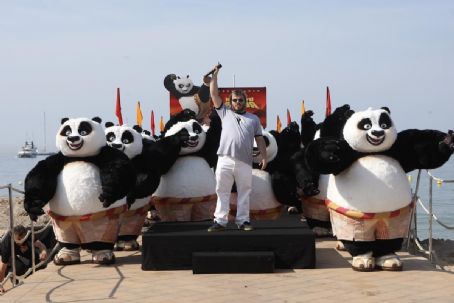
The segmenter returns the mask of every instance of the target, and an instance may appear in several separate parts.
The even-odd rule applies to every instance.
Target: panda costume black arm
[[[108,146],[104,146],[98,155],[94,157],[93,163],[99,166],[102,191],[99,197],[100,201],[103,202],[103,206],[107,207],[116,201],[126,196],[131,191],[135,184],[136,176],[135,170],[132,163],[125,154],[115,149]]]
[[[425,130],[409,129],[399,133],[395,142],[387,154],[399,161],[400,164],[406,173],[416,169],[434,169],[444,164],[450,157],[454,150],[454,135],[452,130],[450,130],[446,133],[435,130]]]
[[[353,150],[346,141],[342,139],[342,133],[345,123],[354,113],[348,104],[336,108],[332,114],[326,117],[320,127],[320,138],[308,144],[302,151],[295,155],[294,159],[296,167],[297,180],[310,180],[310,175],[313,174],[313,180],[317,175],[317,181],[319,173],[326,174],[338,174],[359,158],[362,154]],[[307,169],[310,173],[308,175]]]
[[[217,161],[218,160],[217,151],[219,147],[221,134],[222,130],[222,123],[220,118],[216,111],[212,110],[210,117],[211,123],[210,121],[210,126],[207,132],[206,139],[205,143],[202,149],[200,150],[199,155],[205,159],[208,163],[210,167],[216,167]]]
[[[55,193],[57,185],[57,178],[64,166],[64,156],[60,153],[52,155],[41,161],[26,175],[24,188],[25,190],[24,207],[32,220],[36,221],[38,216],[44,214],[43,207],[51,200]]]

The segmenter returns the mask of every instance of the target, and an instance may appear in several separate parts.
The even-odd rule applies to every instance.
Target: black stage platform
[[[211,221],[197,222],[168,222],[156,223],[143,233],[142,244],[142,270],[171,270],[190,269],[197,265],[198,269],[194,269],[194,273],[204,272],[210,267],[217,272],[253,272],[254,256],[258,267],[269,261],[274,261],[273,267],[282,269],[305,268],[315,268],[315,235],[308,227],[306,223],[300,221],[298,216],[285,215],[282,219],[271,221],[252,221],[254,231],[242,231],[237,229],[235,224],[229,223],[228,228],[224,231],[208,233],[207,229],[212,223]],[[236,269],[223,270],[215,267],[224,264],[242,262],[243,259],[245,271],[241,271],[242,265],[238,265]],[[263,271],[259,269],[255,272],[262,272],[269,271],[270,267],[268,263],[267,269]]]

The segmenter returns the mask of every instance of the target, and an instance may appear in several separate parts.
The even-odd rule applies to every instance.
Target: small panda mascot
[[[149,141],[143,137],[142,129],[138,126],[130,127],[126,125],[116,126],[111,122],[107,122],[105,132],[108,145],[126,154],[133,164],[136,171],[137,177],[134,188],[127,196],[127,202],[130,207],[128,211],[124,212],[121,216],[121,223],[117,241],[115,247],[116,250],[120,250],[130,251],[139,249],[137,238],[141,233],[142,228],[150,206],[149,198],[159,185],[160,178],[162,173],[167,172],[163,168],[165,163],[169,168],[177,159],[181,146],[178,138],[169,137],[158,142]]]
[[[375,268],[382,270],[399,271],[404,267],[395,252],[400,249],[404,238],[408,230],[413,204],[410,187],[406,173],[416,169],[434,169],[444,164],[454,151],[453,132],[444,133],[436,130],[422,130],[410,129],[397,133],[388,108],[374,110],[370,108],[366,110],[354,113],[348,118],[342,131],[343,139],[321,138],[310,143],[306,151],[306,161],[311,168],[324,174],[330,174],[327,192],[327,205],[330,211],[333,232],[353,257],[352,268],[358,271],[371,271]]]
[[[164,82],[164,86],[173,96],[177,98],[182,109],[182,110],[189,109],[195,112],[197,121],[202,121],[206,116],[210,114],[210,98],[209,85],[204,83],[199,87],[195,86],[189,75],[185,77],[176,76],[175,74],[170,74],[165,77]]]
[[[133,167],[127,156],[120,152],[107,146],[104,131],[101,125],[101,119],[97,118],[90,119],[82,118],[69,119],[64,118],[56,136],[56,145],[59,152],[39,162],[26,176],[24,207],[32,220],[36,220],[37,216],[43,214],[43,207],[49,202],[49,214],[52,218],[53,225],[57,240],[62,248],[54,258],[54,264],[59,265],[67,265],[80,263],[80,248],[91,250],[92,254],[92,261],[97,264],[111,264],[115,262],[113,251],[119,226],[119,215],[127,209],[124,197],[131,191],[136,177]]]
[[[211,115],[211,122],[209,128],[203,126],[196,120],[196,116],[194,112],[190,110],[184,110],[170,119],[165,126],[164,135],[164,139],[179,132],[182,132],[188,135],[189,139],[183,143],[179,156],[175,163],[166,174],[161,177],[160,183],[152,198],[153,203],[162,221],[194,221],[209,220],[213,218],[214,210],[216,205],[215,176],[212,168],[217,164],[217,157],[216,152],[219,145],[221,130],[221,122],[219,117],[214,110]]]

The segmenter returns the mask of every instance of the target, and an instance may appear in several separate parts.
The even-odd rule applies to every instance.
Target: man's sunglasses
[[[232,99],[231,101],[234,103],[239,102],[240,103],[244,103],[244,99],[240,98],[238,99]]]

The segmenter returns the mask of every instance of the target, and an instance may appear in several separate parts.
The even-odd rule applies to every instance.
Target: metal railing
[[[430,171],[426,170],[429,180],[428,206],[426,206],[420,196],[417,195],[420,187],[420,179],[422,170],[419,170],[418,173],[414,192],[413,196],[413,200],[416,204],[413,210],[411,223],[409,229],[407,245],[407,250],[411,252],[418,252],[424,255],[433,263],[439,264],[439,258],[436,252],[433,248],[433,223],[434,221],[446,229],[450,230],[454,230],[454,227],[442,222],[434,213],[433,208],[433,183],[435,182],[439,185],[446,183],[454,183],[454,180],[446,180],[433,176]],[[422,245],[417,235],[417,207],[418,203],[428,216],[428,245],[427,249]]]
[[[31,244],[32,265],[23,275],[19,276],[16,274],[15,245],[13,231],[15,225],[14,210],[13,196],[13,192],[16,192],[20,194],[24,194],[23,191],[13,187],[10,183],[6,185],[0,186],[0,190],[4,189],[8,189],[9,211],[9,230],[11,234],[10,240],[11,240],[10,247],[11,245],[11,263],[12,271],[8,273],[2,281],[0,281],[0,286],[3,287],[6,282],[11,278],[13,288],[23,283],[23,280],[28,276],[33,273],[35,273],[36,269],[48,263],[50,258],[51,258],[59,247],[58,244],[54,246],[49,254],[48,254],[46,259],[41,261],[37,264],[35,264],[35,248],[34,250],[35,236],[41,233],[49,226],[51,222],[50,220],[46,223],[44,227],[40,229],[35,231],[34,222],[33,220],[30,220],[30,229],[24,238],[25,242],[30,236],[32,245]]]

